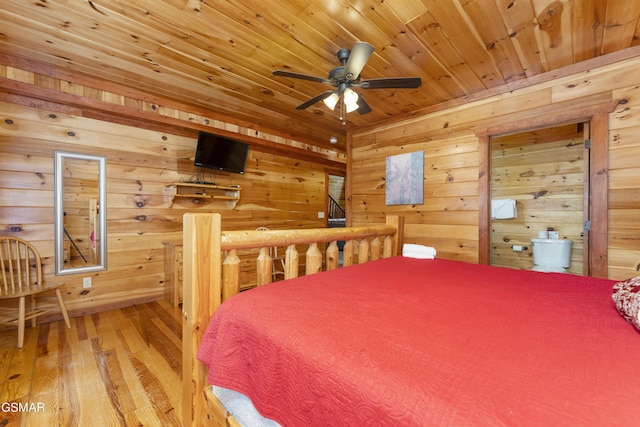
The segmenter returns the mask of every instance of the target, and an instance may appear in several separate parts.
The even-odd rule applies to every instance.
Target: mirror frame
[[[54,173],[54,224],[55,264],[55,275],[79,274],[97,271],[106,270],[107,266],[106,200],[106,158],[103,156],[75,153],[55,150]],[[98,227],[101,238],[98,241],[98,248],[99,256],[96,264],[83,267],[65,268],[64,263],[64,210],[63,161],[67,158],[98,162],[98,188],[99,192],[98,199],[99,212]]]

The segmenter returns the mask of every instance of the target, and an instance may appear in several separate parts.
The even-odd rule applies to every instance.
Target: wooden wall
[[[184,114],[185,126],[184,131],[174,124],[175,133],[140,128],[134,119],[131,126],[82,116],[83,110],[74,108],[65,113],[65,105],[29,100],[21,96],[17,103],[10,102],[11,96],[4,96],[5,101],[0,102],[0,234],[13,234],[34,242],[44,258],[45,281],[51,283],[64,282],[65,299],[71,313],[77,315],[164,297],[164,242],[180,243],[182,239],[182,215],[194,211],[214,211],[222,213],[224,226],[228,229],[253,228],[260,226],[275,228],[307,228],[325,226],[325,219],[318,219],[318,212],[326,212],[325,192],[327,171],[340,171],[340,164],[331,165],[321,156],[318,161],[275,154],[279,150],[252,144],[244,176],[220,172],[207,177],[220,184],[239,184],[242,188],[240,200],[233,210],[226,202],[200,202],[196,199],[181,199],[172,204],[169,186],[172,182],[192,180],[197,171],[193,164],[196,139],[183,134],[192,133],[193,120],[200,120],[196,114]],[[93,284],[91,289],[82,289],[82,275],[54,276],[53,180],[54,150],[58,150],[106,156],[107,168],[107,220],[108,270],[90,274]],[[246,134],[247,130],[228,122],[227,127]]]
[[[352,135],[350,166],[348,172],[351,176],[352,223],[356,225],[372,222],[383,222],[385,214],[400,213],[406,216],[405,241],[436,246],[440,257],[475,262],[479,261],[479,182],[480,160],[478,129],[505,124],[520,123],[533,129],[541,115],[562,119],[564,114],[578,108],[623,100],[609,116],[608,144],[608,224],[592,224],[592,234],[604,229],[608,234],[608,277],[615,279],[623,279],[637,274],[640,261],[640,87],[638,77],[640,58],[636,57],[572,73],[565,73],[563,77],[543,79],[541,83],[479,98],[460,105],[453,104],[447,108],[427,111],[404,119],[356,131]],[[424,205],[385,206],[385,160],[387,156],[424,150]],[[543,203],[550,196],[542,195],[538,200]],[[607,174],[605,169],[597,174]]]
[[[583,209],[585,176],[584,163],[584,143],[585,137],[582,124],[575,123],[551,128],[543,129],[496,137],[491,140],[491,199],[515,199],[517,206],[517,219],[492,219],[491,236],[491,265],[532,270],[533,264],[531,239],[538,237],[538,231],[552,228],[559,232],[559,238],[572,240],[571,266],[568,271],[575,274],[583,274],[583,244],[581,234],[584,228]],[[511,249],[513,245],[529,248],[518,253]]]

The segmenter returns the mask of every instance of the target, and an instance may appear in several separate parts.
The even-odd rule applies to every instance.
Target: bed
[[[297,277],[293,270],[288,279],[237,294],[233,277],[237,277],[238,263],[232,248],[223,258],[223,247],[251,248],[252,232],[217,233],[220,226],[213,217],[185,218],[185,243],[194,253],[184,279],[192,284],[189,299],[197,304],[185,308],[185,340],[184,405],[185,425],[235,423],[208,384],[246,395],[261,414],[286,426],[335,425],[543,425],[566,426],[638,425],[640,410],[635,393],[640,389],[640,332],[617,312],[612,296],[614,281],[563,274],[513,270],[440,259],[419,259],[397,256],[402,243],[401,220],[391,218],[386,226],[361,228],[342,231],[347,255],[347,267],[321,273],[314,248],[306,252],[314,260],[307,276]],[[326,243],[337,237],[319,231],[309,232]],[[283,243],[308,241],[285,231]],[[332,268],[335,255],[329,245],[325,263]],[[275,237],[264,237],[257,247],[270,245]],[[220,289],[211,291],[213,282],[220,282]],[[289,260],[296,265],[297,256],[291,252]]]

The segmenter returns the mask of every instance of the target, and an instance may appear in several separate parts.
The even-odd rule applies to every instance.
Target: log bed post
[[[327,269],[337,268],[338,252],[336,240],[346,240],[343,252],[344,266],[352,265],[355,260],[355,242],[358,243],[358,264],[379,258],[381,249],[384,258],[400,254],[403,238],[404,221],[400,216],[388,216],[385,224],[392,227],[355,227],[347,229],[283,230],[281,232],[271,231],[256,235],[251,231],[222,233],[220,214],[202,213],[188,213],[184,215],[183,228],[184,265],[183,318],[182,419],[184,426],[207,425],[226,427],[228,422],[222,414],[227,414],[223,407],[212,394],[207,400],[207,368],[195,358],[198,348],[211,317],[223,300],[239,292],[240,276],[240,262],[237,249],[260,249],[260,255],[257,260],[258,285],[271,282],[271,258],[264,248],[270,246],[286,246],[285,278],[298,277],[299,255],[295,243],[310,245],[306,255],[307,274],[312,274],[322,270],[322,255],[317,246],[317,242],[330,243],[326,253]],[[223,263],[222,250],[228,251]],[[372,238],[372,243],[367,242],[367,237]]]
[[[183,225],[183,242],[184,246],[183,265],[184,270],[183,309],[183,346],[182,417],[184,426],[201,425],[209,417],[206,413],[208,406],[203,390],[207,384],[207,374],[206,367],[196,359],[197,350],[211,316],[222,300],[221,220],[220,214],[185,214]]]
[[[384,253],[384,258],[388,257],[401,254],[401,249],[403,244],[404,232],[404,217],[396,215],[390,215],[386,217],[386,224],[390,225],[395,227],[397,231],[391,238],[391,247],[387,248],[386,242],[385,244]],[[385,243],[388,239],[389,236],[385,237]]]

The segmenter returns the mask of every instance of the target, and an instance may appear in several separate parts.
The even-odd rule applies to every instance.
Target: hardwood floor
[[[26,328],[24,349],[16,348],[17,331],[0,332],[0,426],[180,426],[181,360],[181,312],[163,300],[71,319],[72,328],[67,330],[62,321]]]

